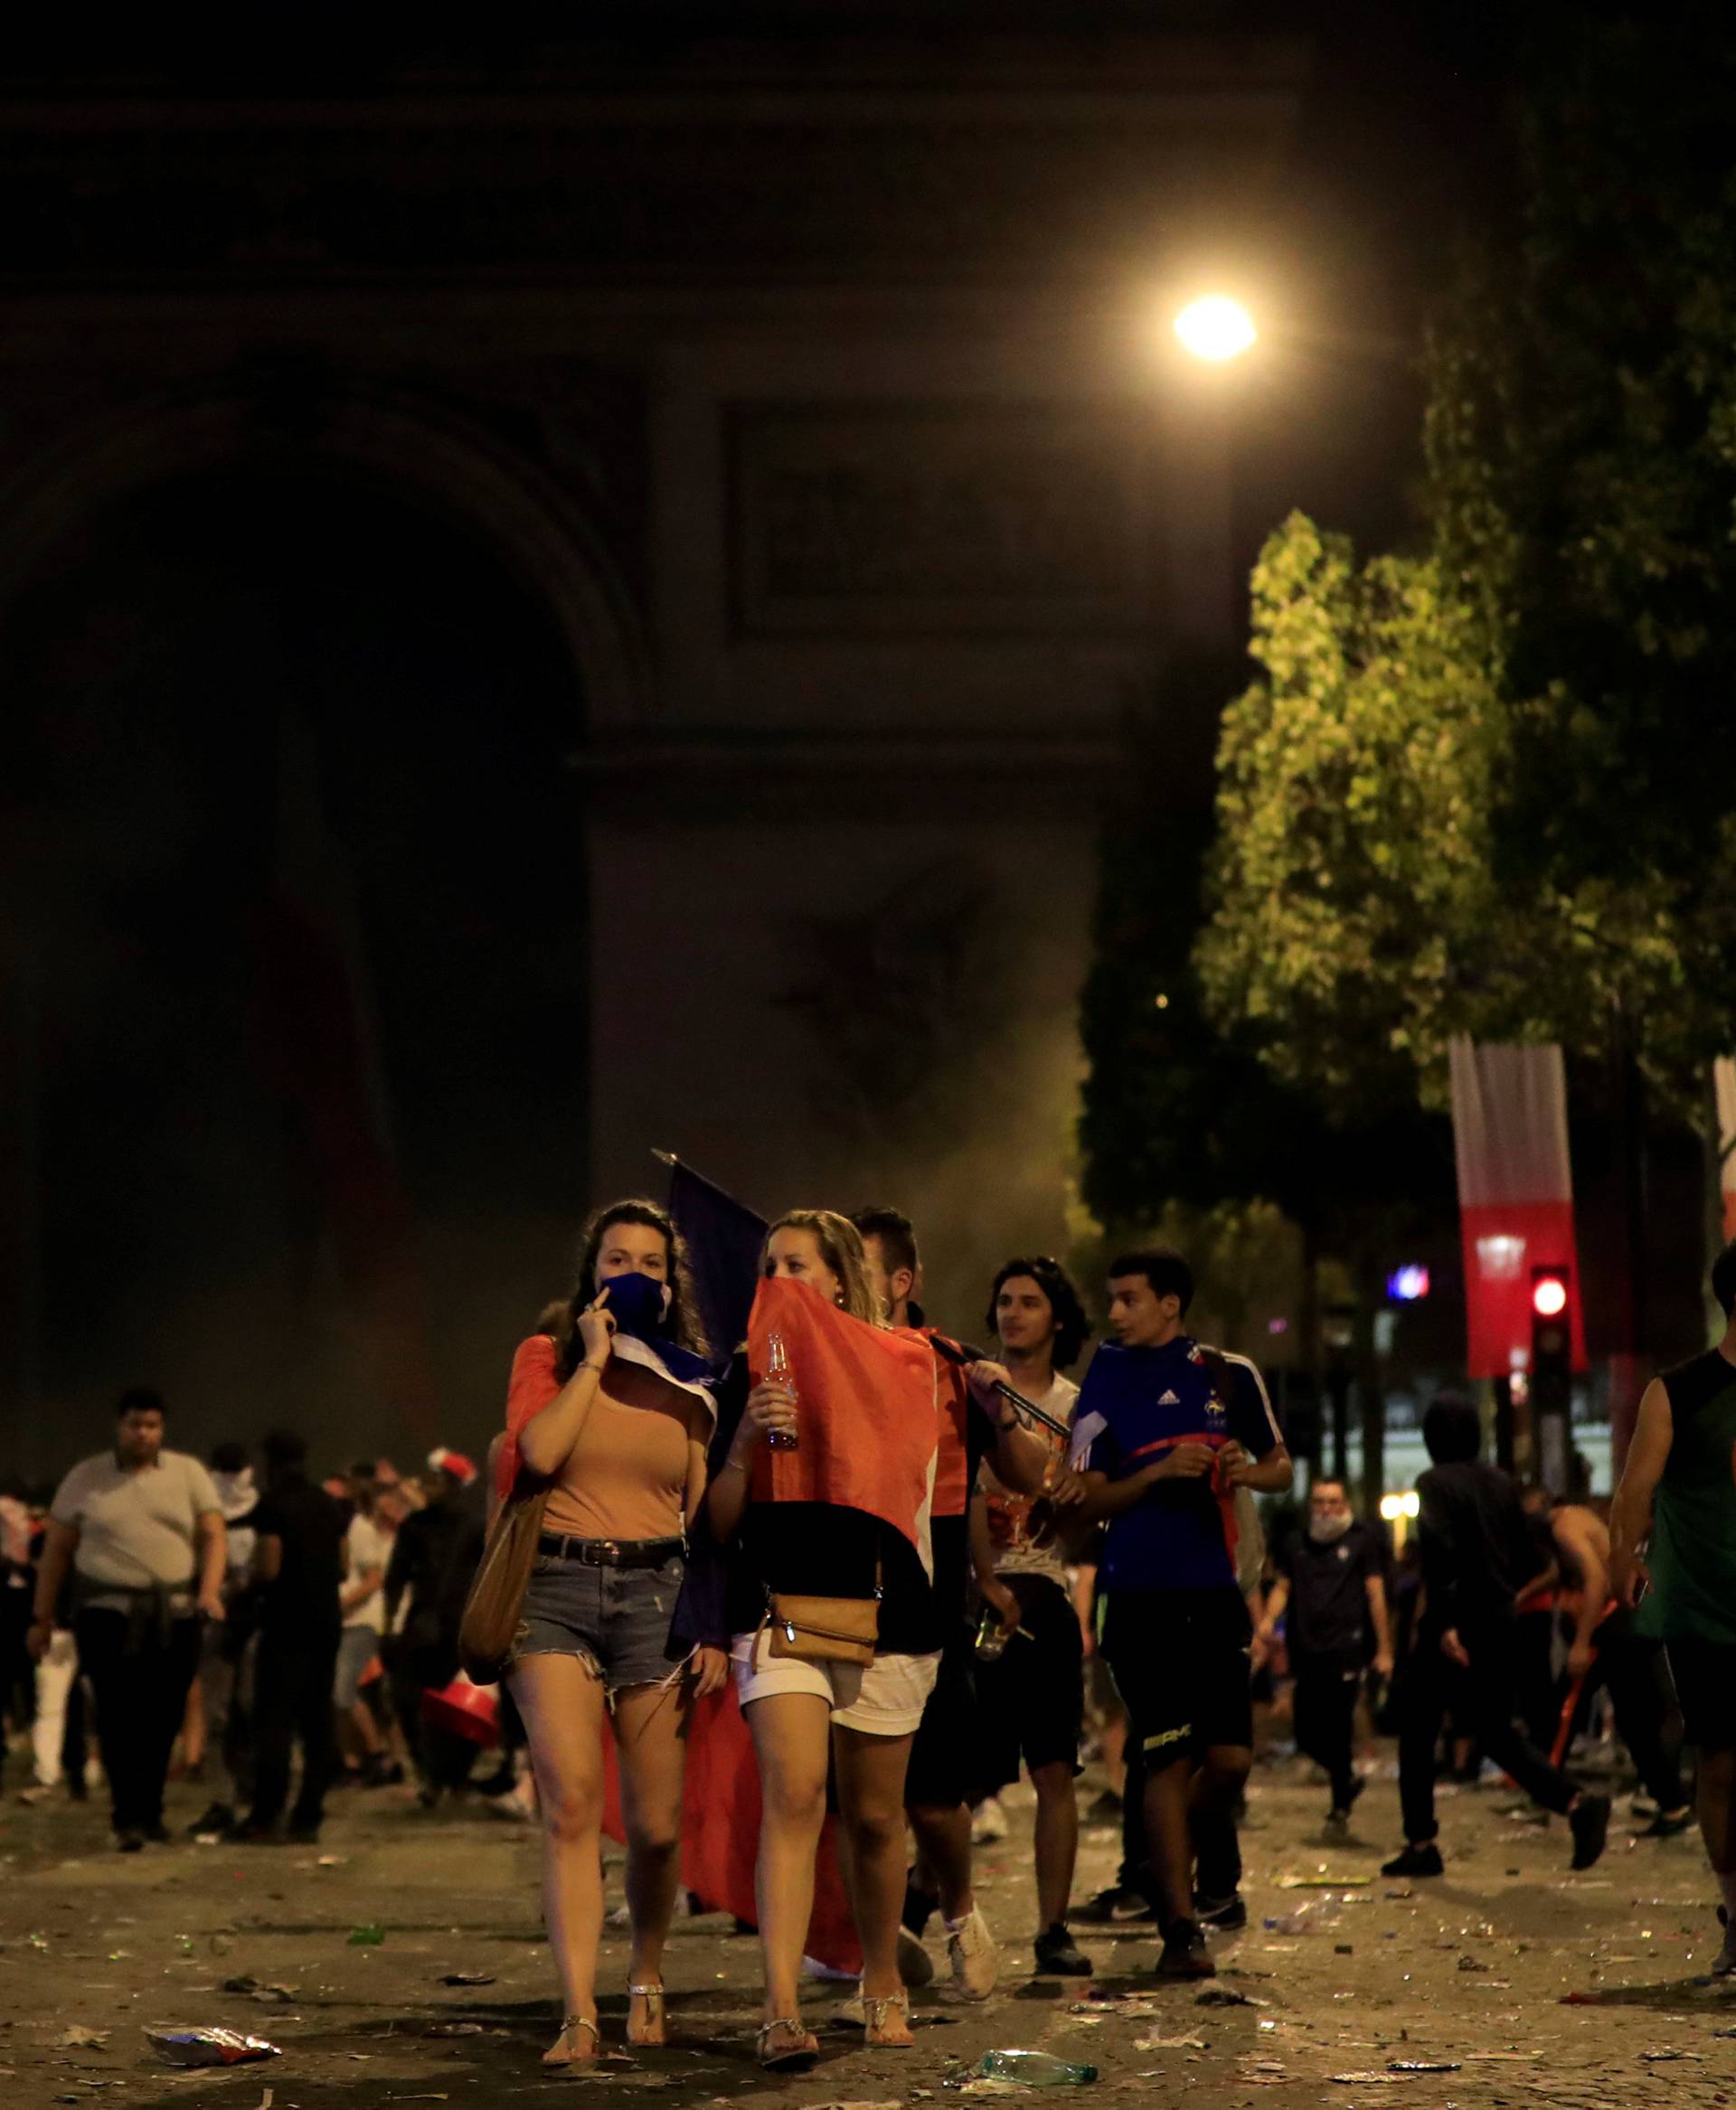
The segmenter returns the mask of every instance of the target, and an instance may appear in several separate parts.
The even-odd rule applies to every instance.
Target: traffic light
[[[1532,1268],[1532,1347],[1529,1389],[1540,1475],[1552,1493],[1565,1493],[1570,1450],[1572,1360],[1571,1270],[1564,1266],[1542,1266]]]

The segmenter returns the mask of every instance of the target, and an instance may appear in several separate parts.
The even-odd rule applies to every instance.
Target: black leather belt
[[[678,1536],[650,1540],[612,1541],[544,1533],[538,1538],[539,1555],[572,1560],[585,1565],[632,1568],[657,1567],[684,1550],[684,1540]]]

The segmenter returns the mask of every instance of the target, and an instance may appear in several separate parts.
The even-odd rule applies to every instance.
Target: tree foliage
[[[1690,7],[1675,23],[1555,18],[1518,101],[1516,234],[1467,263],[1430,339],[1422,547],[1358,564],[1344,541],[1294,518],[1269,542],[1254,579],[1254,654],[1263,675],[1227,713],[1220,757],[1220,837],[1199,969],[1214,1019],[1252,1028],[1272,1073],[1336,1108],[1413,1090],[1439,1097],[1448,1035],[1555,1039],[1588,1053],[1606,1047],[1618,1015],[1655,1079],[1685,1107],[1736,1027],[1736,788],[1722,758],[1736,673],[1736,141],[1727,120],[1736,80],[1736,29],[1723,11]]]

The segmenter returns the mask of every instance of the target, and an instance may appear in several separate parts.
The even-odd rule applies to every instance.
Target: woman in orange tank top
[[[544,2064],[564,2068],[593,2065],[599,2044],[594,1980],[603,1916],[599,1839],[604,1797],[604,1712],[612,1716],[627,1840],[627,1891],[632,1929],[627,2040],[647,2046],[664,2042],[662,1956],[678,1883],[684,1741],[693,1699],[722,1687],[728,1662],[720,1650],[700,1649],[686,1664],[668,1662],[669,1627],[684,1571],[685,1532],[703,1499],[712,1416],[684,1251],[669,1218],[653,1203],[633,1201],[607,1208],[588,1227],[577,1289],[543,1315],[542,1329],[518,1348],[506,1412],[522,1472],[550,1486],[542,1536],[506,1679],[525,1723],[542,1813],[544,1919],[563,1987],[562,2029]]]

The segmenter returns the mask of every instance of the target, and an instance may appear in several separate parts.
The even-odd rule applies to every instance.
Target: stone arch
[[[626,730],[649,717],[649,661],[632,598],[594,525],[552,477],[476,423],[408,393],[377,386],[328,386],[323,382],[276,404],[243,384],[183,397],[160,396],[80,425],[26,464],[0,487],[0,621],[46,552],[110,504],[189,472],[228,466],[295,466],[362,475],[381,487],[420,490],[456,523],[488,537],[542,598],[568,645],[591,729]]]

